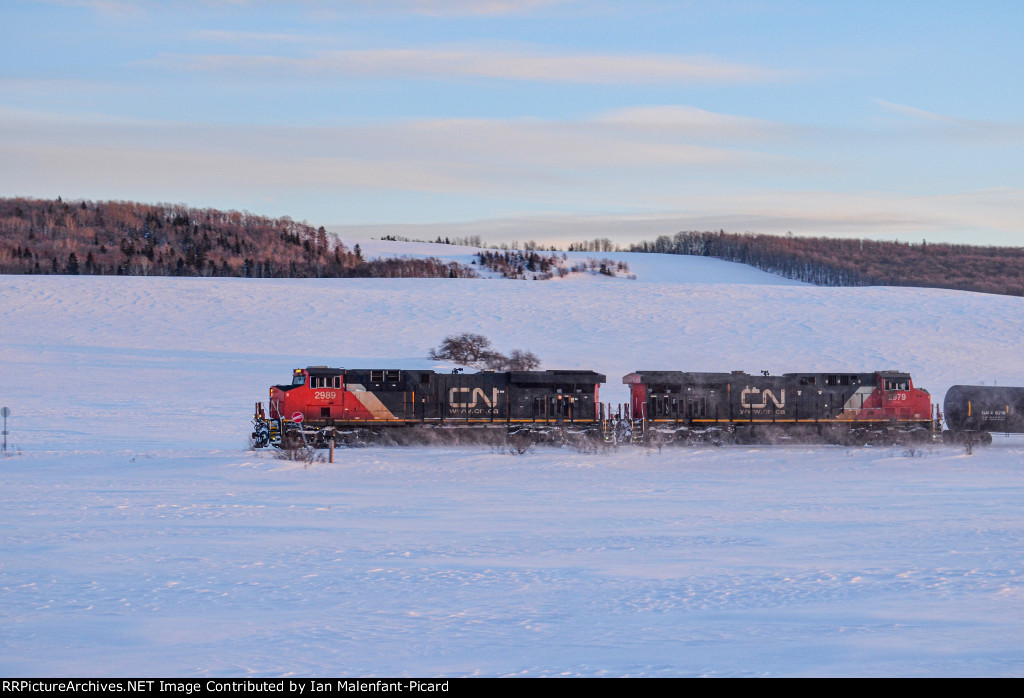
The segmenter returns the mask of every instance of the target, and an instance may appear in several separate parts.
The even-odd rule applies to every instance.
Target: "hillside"
[[[127,202],[53,201],[19,198],[0,199],[0,273],[33,274],[238,277],[264,278],[353,277],[462,277],[475,275],[470,268],[429,258],[405,259],[365,259],[359,247],[336,245],[323,226],[318,228],[286,218],[269,218],[245,212],[192,208],[182,205]]]
[[[823,286],[904,286],[949,289],[1024,296],[1024,247],[1004,247],[902,242],[877,240],[737,234],[720,232],[684,232],[631,246],[633,252],[707,256],[750,265],[767,272]]]

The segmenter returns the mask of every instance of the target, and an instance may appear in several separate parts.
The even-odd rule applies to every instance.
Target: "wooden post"
[[[335,442],[333,432],[330,440],[329,451],[329,462],[334,464],[334,452]]]

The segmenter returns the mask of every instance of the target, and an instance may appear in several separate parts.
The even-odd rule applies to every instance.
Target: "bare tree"
[[[429,359],[451,361],[460,365],[502,371],[526,371],[538,369],[541,362],[537,356],[530,351],[514,350],[509,357],[494,350],[489,339],[479,334],[469,333],[447,336],[438,348],[429,350]]]
[[[512,351],[507,360],[507,369],[513,371],[529,371],[536,370],[540,367],[541,363],[538,357],[531,352],[516,349]]]
[[[483,367],[497,371],[504,371],[509,370],[508,367],[509,358],[499,352],[490,352],[483,358]]]
[[[449,360],[466,366],[480,366],[485,365],[487,359],[492,357],[495,352],[491,348],[491,341],[482,335],[471,333],[463,333],[456,335],[452,335],[445,338],[437,349],[431,349],[428,356],[435,360]]]

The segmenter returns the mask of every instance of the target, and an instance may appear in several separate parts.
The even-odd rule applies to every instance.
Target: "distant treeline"
[[[182,205],[50,200],[0,197],[0,273],[252,277],[476,277],[471,267],[433,258],[421,259],[393,258],[378,260],[365,260],[358,245],[349,249],[320,228],[286,218],[269,218],[245,212],[190,208]]]
[[[963,245],[895,242],[815,237],[811,238],[754,234],[737,234],[720,232],[684,232],[631,246],[629,251],[706,256],[747,264],[771,273],[823,286],[856,286],[875,285],[943,288],[1009,295],[1024,296],[1024,247],[986,247]]]

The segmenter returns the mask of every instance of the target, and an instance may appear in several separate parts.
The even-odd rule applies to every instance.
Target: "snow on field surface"
[[[0,675],[307,675],[664,676],[687,675],[1021,675],[1024,665],[1019,629],[1024,617],[1024,439],[1000,437],[972,455],[936,444],[922,449],[779,446],[615,451],[591,455],[545,447],[517,457],[483,448],[339,449],[337,464],[288,462],[246,447],[252,405],[296,366],[431,367],[426,352],[452,331],[482,331],[502,350],[531,349],[551,368],[589,368],[608,375],[605,400],[625,401],[621,375],[637,369],[784,371],[905,369],[938,399],[954,383],[1024,384],[1024,299],[923,289],[806,287],[709,259],[628,257],[637,281],[596,278],[543,282],[488,280],[274,280],[0,276],[0,405],[9,406],[12,455],[0,461]]]

